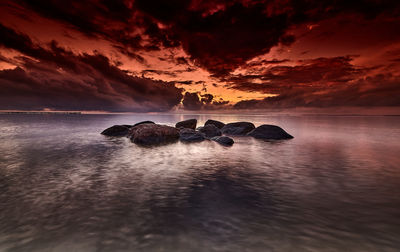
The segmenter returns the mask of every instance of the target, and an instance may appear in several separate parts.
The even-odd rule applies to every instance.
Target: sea
[[[220,114],[0,114],[0,251],[20,252],[65,251],[153,251],[190,252],[227,251],[231,252],[280,251],[400,251],[400,116],[315,115]],[[126,137],[107,137],[100,134],[102,130],[116,124],[132,124],[146,120],[172,126],[177,122],[196,117],[199,127],[210,118],[224,122],[249,121],[258,126],[264,124],[278,125],[295,137],[289,140],[273,141],[258,140],[250,137],[233,137],[235,144],[229,148],[212,141],[188,144],[180,142],[152,147],[137,146]]]

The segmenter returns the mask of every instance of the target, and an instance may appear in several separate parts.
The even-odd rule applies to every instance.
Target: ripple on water
[[[400,122],[398,118],[356,118],[270,117],[230,115],[222,115],[213,117],[223,121],[253,121],[258,125],[262,123],[278,124],[294,136],[292,140],[270,142],[237,136],[233,147],[225,147],[211,141],[192,144],[179,143],[149,148],[138,147],[126,138],[108,138],[97,133],[111,124],[129,124],[146,119],[172,124],[182,118],[175,115],[119,116],[68,115],[46,116],[46,120],[37,115],[24,118],[0,115],[0,250],[5,251],[294,251],[398,251],[400,236],[400,199],[397,193],[400,189],[399,150]],[[207,116],[197,116],[201,124],[207,120]]]

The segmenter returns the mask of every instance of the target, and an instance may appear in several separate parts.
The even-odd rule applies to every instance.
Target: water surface
[[[227,115],[166,115],[0,115],[0,251],[281,251],[400,251],[400,117]],[[138,147],[126,138],[111,138],[98,134],[104,129],[114,124],[131,124],[144,120],[152,120],[158,123],[172,125],[177,121],[195,117],[202,125],[209,117],[226,122],[251,121],[258,125],[265,123],[279,125],[296,138],[291,140],[269,142],[236,136],[233,147],[225,147],[210,141],[192,144],[179,143],[149,148]]]

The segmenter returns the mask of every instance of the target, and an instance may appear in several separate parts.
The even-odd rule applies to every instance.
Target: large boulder
[[[207,138],[211,138],[217,136],[221,136],[222,134],[219,128],[212,124],[209,124],[202,127],[198,131],[204,134]]]
[[[199,142],[205,140],[205,135],[195,130],[187,128],[182,128],[180,131],[180,137],[179,139],[184,142]]]
[[[284,130],[278,126],[272,125],[262,125],[248,133],[248,135],[258,139],[275,140],[288,139],[292,139],[293,137]]]
[[[164,125],[154,124],[141,124],[130,129],[129,135],[131,140],[135,143],[141,145],[153,145],[169,143],[177,141],[179,138],[179,130],[176,128]]]
[[[215,141],[220,144],[226,146],[232,146],[234,144],[234,140],[232,138],[225,136],[217,136],[212,138],[210,139],[214,141]]]
[[[175,127],[178,128],[185,128],[196,129],[197,121],[196,119],[190,119],[176,123]]]
[[[224,126],[221,130],[223,134],[230,135],[245,135],[251,131],[255,129],[255,127],[253,123],[247,122],[237,122],[233,123],[229,123]]]
[[[152,121],[143,121],[139,122],[131,126],[132,127],[133,127],[143,124],[156,124]]]
[[[115,125],[113,126],[108,128],[101,132],[102,135],[111,136],[119,136],[117,137],[127,136],[129,132],[129,127],[125,125]]]
[[[209,125],[213,125],[217,127],[219,129],[223,128],[225,125],[225,124],[219,121],[209,119],[209,121],[208,119],[205,123],[205,126]]]

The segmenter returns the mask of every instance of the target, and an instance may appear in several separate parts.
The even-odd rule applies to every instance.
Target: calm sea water
[[[400,251],[400,117],[224,115],[0,115],[0,251],[248,251]],[[285,141],[267,142],[244,137],[236,137],[233,147],[225,147],[209,141],[190,144],[179,143],[149,148],[136,146],[126,138],[109,138],[99,134],[102,130],[114,124],[131,124],[144,120],[152,120],[159,123],[172,125],[177,121],[195,117],[202,125],[209,117],[226,122],[251,121],[258,125],[265,123],[280,125],[296,138]]]

